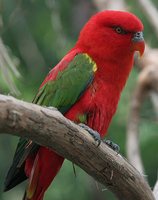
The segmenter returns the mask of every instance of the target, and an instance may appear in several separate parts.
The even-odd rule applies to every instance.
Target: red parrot
[[[77,123],[84,123],[92,129],[98,131],[101,137],[102,137],[106,134],[109,124],[116,110],[121,92],[125,84],[133,65],[134,53],[135,51],[139,51],[142,56],[145,46],[143,36],[143,26],[140,20],[134,15],[128,12],[116,11],[102,11],[91,17],[81,31],[78,40],[75,45],[67,54],[49,73],[41,85],[38,92],[33,101],[35,103],[44,106],[52,106],[57,108],[67,118]],[[5,183],[5,191],[9,190],[21,182],[28,178],[28,185],[23,200],[42,200],[45,192],[54,178],[57,174],[62,165],[64,158],[46,147],[40,146],[32,141],[22,138],[20,138],[15,154],[12,165],[7,175]]]

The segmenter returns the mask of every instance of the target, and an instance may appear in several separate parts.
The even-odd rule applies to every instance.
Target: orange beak
[[[143,55],[145,48],[145,42],[143,36],[143,32],[137,32],[133,35],[132,42],[132,50],[135,51],[139,51],[141,57]]]

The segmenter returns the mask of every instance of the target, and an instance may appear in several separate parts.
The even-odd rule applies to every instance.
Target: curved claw
[[[88,126],[82,123],[78,124],[80,127],[87,131],[88,131],[88,132],[94,139],[98,144],[97,143],[97,148],[99,146],[101,142],[101,138],[99,133],[96,131],[92,129]]]
[[[118,145],[110,140],[104,140],[103,142],[106,144],[112,149],[116,152],[119,153],[120,149],[119,145]]]

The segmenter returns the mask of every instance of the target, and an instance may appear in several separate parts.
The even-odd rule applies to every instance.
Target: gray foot
[[[95,131],[88,126],[82,123],[78,124],[79,126],[89,132],[89,133],[94,139],[98,144],[96,145],[99,146],[101,142],[100,134],[96,131]]]
[[[120,149],[119,145],[118,145],[110,140],[104,140],[102,141],[106,144],[112,149],[118,153],[119,153]]]

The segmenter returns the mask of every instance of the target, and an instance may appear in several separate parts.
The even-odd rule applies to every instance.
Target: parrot
[[[145,43],[143,35],[143,25],[140,19],[130,12],[109,10],[104,10],[93,15],[84,26],[81,30],[77,41],[74,46],[48,74],[42,83],[32,103],[44,106],[57,108],[65,117],[77,124],[85,124],[85,129],[88,127],[93,130],[97,131],[101,139],[106,135],[110,123],[114,114],[115,114],[121,93],[125,85],[130,72],[133,66],[135,52],[138,51],[142,55],[145,49]],[[24,195],[23,200],[43,200],[45,192],[59,171],[64,161],[64,157],[49,149],[25,138],[20,138],[14,155],[12,164],[5,179],[4,187],[4,191],[8,191],[28,178],[27,186]]]

